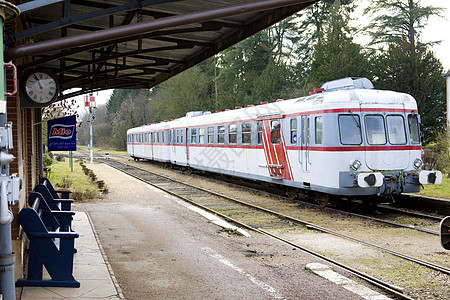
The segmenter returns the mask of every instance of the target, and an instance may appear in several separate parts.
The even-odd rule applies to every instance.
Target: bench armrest
[[[72,203],[75,201],[72,199],[52,199],[52,202],[67,203]]]
[[[79,237],[79,234],[74,232],[30,232],[28,233],[24,232],[27,234],[28,238],[53,238],[74,239]]]
[[[51,215],[57,217],[67,216],[71,216],[75,215],[75,212],[71,211],[44,211],[46,212],[42,212],[46,215]]]

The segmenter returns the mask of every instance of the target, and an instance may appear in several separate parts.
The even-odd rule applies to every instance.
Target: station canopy
[[[257,1],[235,0],[128,0],[35,0],[16,5],[21,9],[20,24],[14,33],[5,35],[5,61],[26,57],[19,67],[19,75],[32,69],[43,69],[54,74],[58,78],[61,92],[76,88],[76,92],[61,94],[59,100],[83,94],[107,89],[122,88],[150,88],[216,54],[234,44],[266,28],[320,0],[273,0]]]

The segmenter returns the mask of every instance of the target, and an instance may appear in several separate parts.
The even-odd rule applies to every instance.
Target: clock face
[[[50,102],[56,99],[58,92],[58,86],[55,78],[47,73],[38,71],[32,73],[26,78],[25,85],[25,91],[27,96],[30,100],[41,104]]]

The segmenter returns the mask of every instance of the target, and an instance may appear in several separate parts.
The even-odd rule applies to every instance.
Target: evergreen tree
[[[439,16],[444,9],[431,6],[422,6],[420,0],[372,0],[370,6],[365,10],[365,14],[374,13],[378,14],[365,29],[372,35],[372,44],[387,43],[401,43],[406,39],[413,50],[419,42],[421,30],[426,26],[428,19],[432,16]]]
[[[311,66],[311,74],[309,80],[316,85],[320,85],[327,81],[347,77],[370,77],[369,71],[370,69],[367,55],[364,54],[361,46],[353,42],[351,35],[352,30],[348,24],[350,19],[349,14],[343,7],[336,3],[330,10],[327,20],[323,23],[319,41],[315,49]]]
[[[295,52],[298,60],[296,67],[298,71],[298,76],[300,81],[304,81],[310,74],[311,70],[312,58],[315,52],[316,47],[322,34],[323,25],[326,21],[334,4],[339,5],[341,10],[347,14],[353,12],[355,8],[354,1],[352,0],[343,0],[339,1],[333,0],[323,0],[316,3],[296,15],[296,16],[300,21],[295,29],[296,33],[288,38],[296,47]]]

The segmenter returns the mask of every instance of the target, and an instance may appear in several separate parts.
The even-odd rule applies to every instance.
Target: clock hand
[[[37,80],[38,86],[39,84],[40,89],[44,89],[43,88],[42,84],[41,84],[39,79],[38,79],[36,75],[33,75],[33,77]]]

